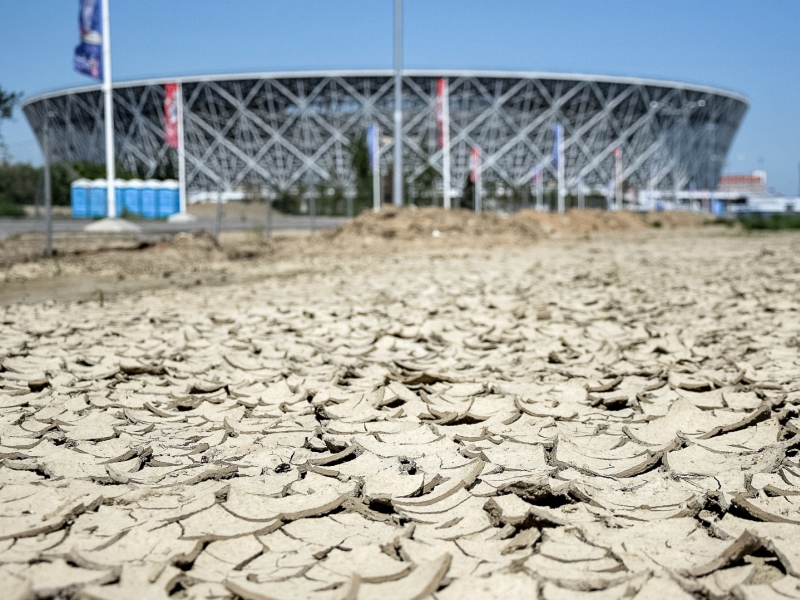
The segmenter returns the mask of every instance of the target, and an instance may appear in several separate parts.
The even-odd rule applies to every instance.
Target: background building
[[[733,174],[721,176],[717,189],[721,192],[739,192],[750,195],[764,195],[767,191],[767,175],[765,171],[755,171],[751,174]]]
[[[553,125],[563,124],[567,191],[573,195],[579,182],[588,190],[603,191],[615,178],[614,149],[622,149],[622,179],[626,187],[640,190],[649,186],[666,191],[715,188],[730,145],[749,103],[739,94],[714,88],[656,80],[564,74],[408,70],[403,77],[403,151],[407,182],[441,172],[442,154],[437,145],[435,105],[437,78],[448,77],[450,94],[452,187],[457,195],[467,184],[471,146],[481,146],[484,183],[516,190],[530,183],[533,169],[540,165],[546,187],[557,177],[552,161]],[[176,159],[174,150],[166,145],[163,129],[164,84],[177,80],[184,85],[188,192],[235,190],[253,186],[277,193],[301,186],[337,185],[351,194],[357,182],[351,154],[369,124],[376,123],[382,132],[381,163],[384,174],[391,166],[395,144],[392,138],[393,86],[391,71],[248,74],[124,82],[114,84],[116,157],[124,168],[146,178]],[[50,160],[104,162],[102,100],[99,86],[54,91],[24,101],[23,111],[40,141],[46,118],[50,118]]]

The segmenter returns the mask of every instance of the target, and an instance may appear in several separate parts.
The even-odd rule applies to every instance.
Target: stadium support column
[[[393,185],[393,204],[400,207],[403,203],[403,171],[402,148],[402,21],[403,5],[402,0],[395,0],[394,31],[394,76],[395,96],[394,119],[394,162]]]
[[[102,88],[104,97],[105,136],[107,193],[107,218],[116,218],[117,214],[115,191],[115,158],[113,114],[112,80],[110,34],[109,0],[102,0],[102,21],[103,29],[102,40],[103,62],[103,79]]]

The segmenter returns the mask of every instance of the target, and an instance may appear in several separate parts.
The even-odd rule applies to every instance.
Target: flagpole
[[[558,213],[565,213],[565,173],[564,156],[563,129],[561,125],[557,125],[557,159],[558,163],[557,167],[558,189]]]
[[[372,140],[372,146],[371,150],[372,154],[373,169],[373,210],[377,213],[380,209],[380,154],[379,149],[380,139],[379,130],[377,125],[373,125],[373,128],[371,132]]]
[[[102,0],[102,17],[103,31],[102,40],[103,62],[102,66],[103,76],[103,82],[102,86],[104,97],[105,136],[107,193],[107,218],[117,218],[117,212],[115,190],[115,158],[113,112],[112,81],[111,56],[110,31],[109,0]]]
[[[615,161],[615,194],[614,209],[619,211],[622,207],[622,181],[621,148],[617,148],[614,153]]]
[[[580,175],[578,178],[578,208],[582,210],[585,208],[584,192],[583,185],[582,177]]]
[[[472,148],[471,152],[473,189],[474,189],[474,212],[482,212],[481,180],[482,179],[481,175],[481,154],[480,147],[477,146]]]
[[[442,104],[442,130],[443,152],[443,207],[447,210],[451,209],[451,188],[450,177],[451,173],[450,158],[450,134],[449,111],[449,79],[444,77],[444,82],[442,96],[441,100]]]
[[[541,166],[537,166],[536,177],[536,210],[541,211],[543,210],[543,184],[542,179]]]
[[[177,118],[178,140],[178,159],[179,181],[179,213],[183,215],[187,214],[186,181],[184,129],[184,119],[183,100],[182,83],[178,83],[177,88]]]
[[[395,0],[394,5],[395,9],[394,22],[394,97],[394,162],[393,185],[393,204],[398,207],[403,205],[403,171],[402,148],[402,31],[403,5],[402,0]]]

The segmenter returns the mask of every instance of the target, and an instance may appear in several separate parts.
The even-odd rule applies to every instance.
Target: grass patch
[[[0,203],[0,217],[11,218],[24,218],[26,214],[24,207],[20,205],[6,202],[7,203]]]
[[[720,225],[728,227],[734,227],[736,224],[736,220],[734,219],[717,216],[717,217],[704,220],[703,223],[704,226],[715,226]]]
[[[740,216],[739,221],[745,230],[796,230],[800,229],[800,214],[774,214],[770,215],[748,215]]]

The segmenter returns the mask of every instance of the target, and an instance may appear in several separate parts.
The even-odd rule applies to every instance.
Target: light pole
[[[403,171],[402,148],[402,24],[403,5],[402,0],[395,0],[394,29],[394,78],[395,96],[394,119],[394,162],[393,185],[393,205],[398,206],[403,206]]]

